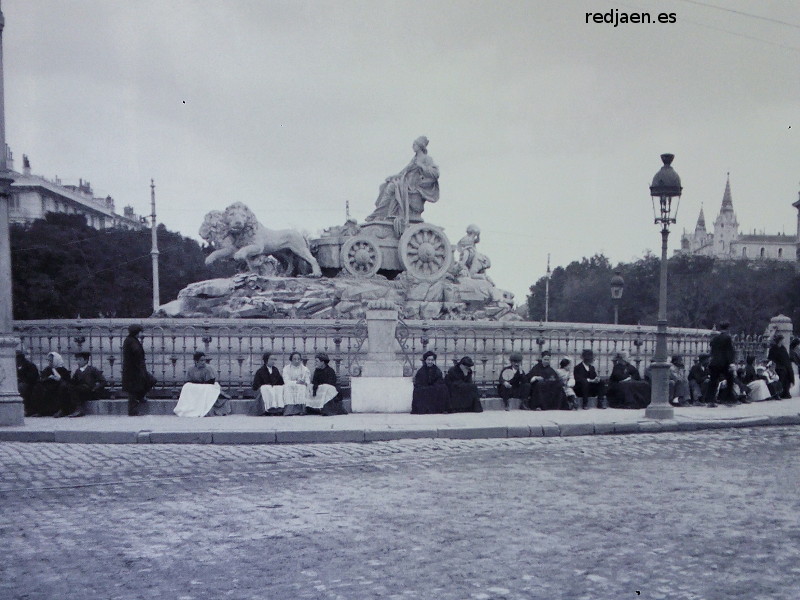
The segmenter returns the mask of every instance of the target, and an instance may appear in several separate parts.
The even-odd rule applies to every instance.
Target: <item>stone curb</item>
[[[510,426],[413,429],[392,429],[310,430],[288,431],[273,430],[257,431],[90,431],[70,430],[62,431],[7,429],[0,428],[0,442],[107,444],[129,444],[142,443],[165,444],[218,444],[222,445],[255,444],[354,443],[408,439],[478,439],[544,437],[566,437],[596,435],[679,432],[734,428],[800,425],[799,415],[760,416],[713,420],[683,420],[641,421],[629,423],[595,423],[523,425]]]

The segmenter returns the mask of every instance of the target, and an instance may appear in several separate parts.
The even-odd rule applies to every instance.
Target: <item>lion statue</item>
[[[250,267],[259,263],[258,257],[264,255],[273,256],[278,260],[287,276],[311,268],[311,276],[317,277],[321,276],[321,271],[318,263],[311,253],[306,240],[301,233],[294,230],[270,230],[262,225],[247,205],[237,201],[223,211],[212,211],[207,214],[199,232],[200,236],[216,249],[204,261],[209,265],[221,259],[230,258],[246,261]]]

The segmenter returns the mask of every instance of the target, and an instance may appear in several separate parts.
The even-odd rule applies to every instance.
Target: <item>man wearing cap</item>
[[[726,403],[736,403],[733,393],[735,371],[736,367],[735,362],[736,355],[732,339],[728,331],[730,324],[723,321],[720,325],[720,332],[710,340],[709,382],[704,400],[709,408],[713,408],[717,406],[715,402],[719,385],[721,379],[725,379],[724,393],[720,395],[720,400]]]
[[[473,373],[472,369],[474,362],[469,356],[465,356],[452,367],[448,371],[445,377],[445,382],[449,390],[448,412],[482,412],[483,410],[480,400],[480,393],[477,387],[473,382]]]
[[[704,353],[699,355],[697,360],[690,370],[688,377],[690,396],[690,401],[694,404],[702,402],[708,385],[709,377],[708,368],[710,356]]]
[[[531,386],[527,380],[526,375],[521,368],[522,354],[515,352],[509,356],[510,365],[503,368],[500,373],[498,385],[498,393],[502,400],[506,411],[510,409],[510,399],[515,398],[520,399],[520,409],[528,409],[527,403],[529,399]]]
[[[527,377],[531,384],[531,392],[529,406],[532,410],[540,409],[545,410],[567,409],[567,403],[561,380],[555,370],[550,364],[552,353],[548,350],[544,350],[539,361],[530,370]]]
[[[101,371],[88,363],[92,355],[88,352],[76,352],[75,357],[78,365],[68,384],[70,406],[61,409],[70,417],[80,417],[86,415],[86,401],[98,399],[102,390],[106,385],[106,381]]]
[[[691,404],[691,399],[689,389],[689,382],[686,375],[683,357],[679,355],[672,355],[669,375],[669,393],[670,403],[676,406],[686,406]]]
[[[605,396],[606,391],[604,382],[599,377],[594,366],[594,352],[590,349],[584,349],[581,354],[582,361],[576,365],[573,370],[573,375],[575,380],[575,384],[574,388],[576,393],[582,400],[582,409],[589,409],[589,397],[596,396],[598,408],[606,408],[607,404]]]

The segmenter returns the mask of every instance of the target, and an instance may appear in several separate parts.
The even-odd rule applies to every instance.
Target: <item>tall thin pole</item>
[[[551,274],[550,265],[550,255],[548,252],[547,259],[546,284],[545,310],[545,322],[549,322],[549,283]]]
[[[4,24],[4,18],[0,7],[0,192],[0,374],[4,374],[0,379],[0,425],[9,426],[24,424],[24,410],[22,400],[18,392],[16,379],[12,374],[16,372],[16,350],[19,340],[13,334],[13,307],[9,212],[10,208],[10,186],[13,180],[7,168],[7,153],[5,129],[2,39]]]
[[[151,179],[151,224],[152,246],[151,250],[152,266],[153,290],[153,312],[157,311],[160,305],[159,278],[159,270],[158,261],[159,253],[157,241],[157,227],[155,201],[155,187],[153,179]]]

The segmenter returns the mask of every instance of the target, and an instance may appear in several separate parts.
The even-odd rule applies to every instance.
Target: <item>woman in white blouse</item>
[[[300,352],[292,352],[289,357],[290,363],[284,366],[282,373],[284,384],[284,398],[285,406],[283,414],[287,416],[304,414],[307,401],[311,394],[311,374],[308,368],[303,364]]]

